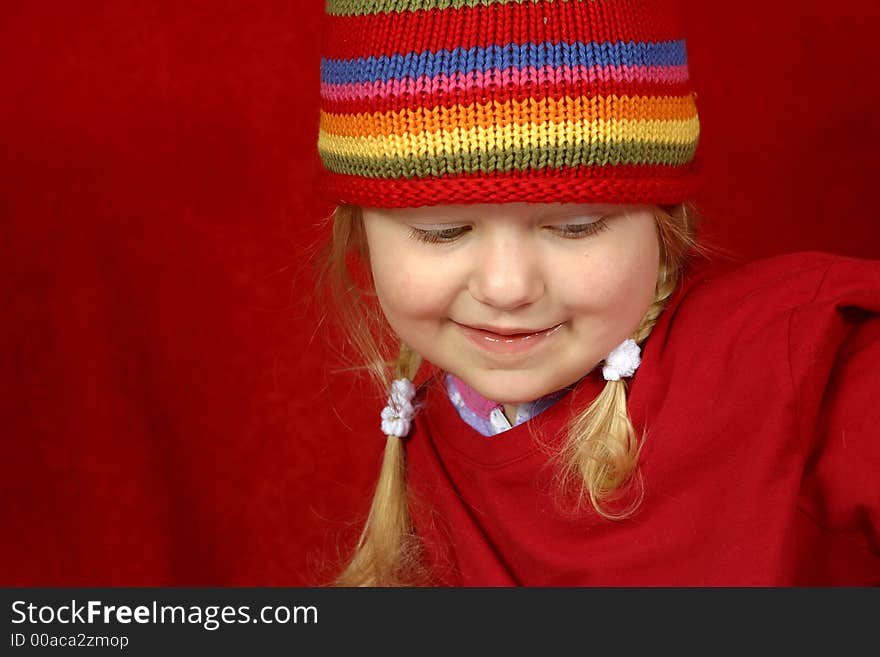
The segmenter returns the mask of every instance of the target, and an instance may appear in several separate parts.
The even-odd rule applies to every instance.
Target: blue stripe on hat
[[[497,69],[571,65],[598,66],[679,66],[688,63],[684,39],[657,43],[630,42],[593,42],[555,43],[550,42],[500,45],[486,47],[462,48],[387,56],[343,60],[321,59],[321,75],[323,83],[342,84],[382,81],[411,77],[462,74]]]

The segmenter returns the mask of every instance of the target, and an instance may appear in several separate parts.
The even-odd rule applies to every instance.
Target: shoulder
[[[695,264],[690,267],[647,342],[644,363],[655,365],[640,373],[643,389],[651,389],[646,414],[655,419],[680,407],[687,426],[706,433],[706,421],[718,429],[713,447],[718,454],[732,434],[755,455],[768,455],[777,472],[796,471],[800,483],[798,507],[818,525],[833,534],[846,536],[874,553],[880,553],[880,492],[876,484],[880,475],[880,376],[875,375],[880,368],[880,261],[816,252],[787,254],[740,264]]]
[[[728,331],[744,331],[749,335],[780,322],[788,324],[796,315],[798,319],[817,313],[831,315],[839,308],[856,306],[876,310],[880,296],[880,261],[854,258],[823,252],[800,252],[786,254],[743,263],[722,262],[718,263],[694,262],[685,271],[680,289],[671,300],[668,308],[678,324],[697,323],[707,328],[713,325]]]
[[[646,348],[653,350],[668,370],[679,368],[691,377],[698,371],[714,371],[723,381],[716,384],[732,386],[745,385],[751,389],[772,390],[777,397],[787,396],[807,420],[816,413],[832,370],[844,356],[870,343],[873,349],[880,348],[877,336],[880,325],[880,262],[817,252],[786,254],[744,263],[693,263],[685,272],[681,284],[658,321]]]
[[[866,399],[880,396],[880,377],[865,375],[876,370],[880,361],[880,261],[818,252],[788,254],[737,265],[701,266],[688,272],[667,320],[667,347],[685,352],[697,351],[703,360],[719,360],[729,374],[734,368],[748,372],[751,381],[766,383],[778,394],[787,389],[792,392],[804,435],[809,435],[819,416],[834,408],[859,409],[859,418],[872,418],[868,424],[880,423],[876,412],[880,405],[864,406]],[[850,413],[834,412],[842,417]]]
[[[782,305],[791,307],[814,300],[822,292],[826,294],[844,293],[854,285],[880,287],[880,261],[859,259],[823,252],[796,252],[740,263],[726,261],[716,262],[694,262],[685,269],[682,300],[691,305],[707,306],[733,303],[737,306],[778,298]]]

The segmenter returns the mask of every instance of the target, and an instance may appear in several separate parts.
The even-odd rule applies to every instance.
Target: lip
[[[560,323],[552,327],[533,332],[511,329],[502,329],[490,330],[458,324],[465,336],[477,346],[486,351],[496,354],[517,354],[526,352],[536,347],[559,330],[564,324]],[[495,331],[505,331],[500,333]]]
[[[522,335],[530,335],[542,332],[547,329],[509,328],[505,329],[488,326],[479,326],[461,325],[474,330],[479,330],[499,336],[506,337]]]

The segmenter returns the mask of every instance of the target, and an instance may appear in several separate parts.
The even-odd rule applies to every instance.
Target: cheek
[[[449,277],[443,267],[432,266],[428,259],[415,257],[395,257],[389,252],[386,257],[374,258],[371,263],[375,287],[380,304],[390,323],[394,324],[398,321],[429,319],[445,313],[454,295],[454,290]]]
[[[619,278],[620,293],[623,299],[631,298],[633,306],[640,316],[645,312],[654,299],[659,267],[659,249],[655,239],[641,244],[640,248],[629,251],[627,259],[621,259],[622,265]]]
[[[657,279],[659,263],[659,250],[655,240],[635,240],[603,253],[592,253],[582,258],[581,275],[576,278],[582,283],[574,285],[574,280],[569,277],[566,289],[566,300],[574,312],[601,313],[610,319],[618,318],[625,322],[638,321],[653,301]],[[637,320],[631,319],[638,314]]]
[[[393,223],[379,220],[365,224],[370,256],[370,266],[377,298],[389,324],[399,333],[411,321],[434,316],[441,312],[444,305],[441,285],[443,268],[431,265],[430,260],[416,250],[411,241],[406,238],[401,228]]]

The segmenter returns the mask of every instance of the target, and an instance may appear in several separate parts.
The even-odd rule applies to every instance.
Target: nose
[[[480,251],[468,286],[471,294],[477,301],[497,309],[508,311],[533,303],[543,296],[545,289],[544,278],[537,255],[527,239],[516,235],[511,234],[487,240],[484,246]]]

